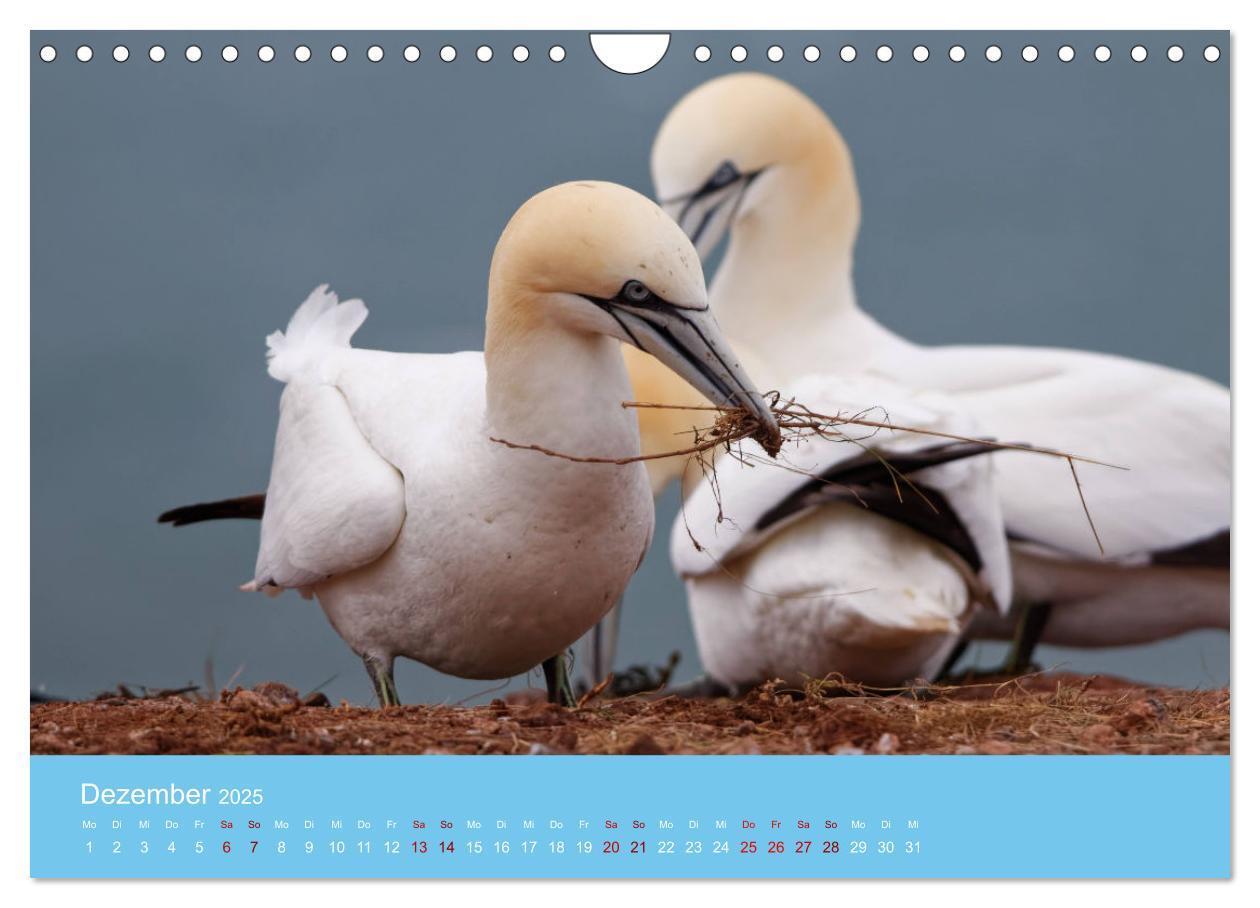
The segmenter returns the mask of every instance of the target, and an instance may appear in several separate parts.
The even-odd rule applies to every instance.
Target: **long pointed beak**
[[[691,308],[674,305],[639,306],[613,303],[608,308],[629,336],[629,340],[664,363],[718,407],[741,407],[757,421],[762,430],[756,437],[769,454],[776,454],[781,443],[778,421],[739,363],[723,336],[709,308]]]
[[[738,215],[745,196],[752,183],[765,171],[761,169],[740,175],[735,181],[717,189],[703,187],[692,194],[660,201],[662,208],[675,220],[688,236],[702,261],[706,260],[728,232]]]

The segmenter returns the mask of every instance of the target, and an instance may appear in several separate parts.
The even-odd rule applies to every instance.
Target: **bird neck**
[[[864,349],[887,333],[858,307],[852,276],[853,251],[860,220],[860,202],[848,155],[838,137],[828,138],[802,159],[774,166],[764,175],[753,202],[733,225],[728,248],[711,284],[710,300],[727,336],[755,351],[769,372],[765,379],[773,385],[791,376],[842,367],[838,357],[861,359]]]
[[[617,458],[638,455],[639,445],[634,412],[621,405],[631,398],[629,381],[620,351],[620,342],[608,336],[571,330],[546,318],[530,317],[546,303],[528,299],[528,292],[497,291],[492,287],[485,342],[487,426],[492,435],[517,444],[536,445],[554,451],[585,457]]]

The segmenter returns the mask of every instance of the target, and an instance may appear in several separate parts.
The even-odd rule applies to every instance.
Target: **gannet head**
[[[754,72],[726,75],[701,84],[678,101],[663,121],[652,148],[651,167],[657,195],[666,211],[678,221],[704,259],[727,232],[779,200],[790,199],[794,210],[788,215],[799,217],[804,204],[827,199],[830,229],[839,229],[849,249],[855,240],[861,212],[849,148],[824,112],[800,90],[778,79]]]
[[[728,346],[709,307],[701,262],[685,234],[656,204],[632,190],[613,183],[586,181],[560,184],[531,197],[512,217],[496,246],[491,267],[487,352],[491,330],[509,322],[517,328],[507,334],[517,337],[538,326],[613,337],[649,353],[670,368],[717,406],[738,406],[750,412],[762,427],[761,443],[777,450],[779,431],[777,420]]]

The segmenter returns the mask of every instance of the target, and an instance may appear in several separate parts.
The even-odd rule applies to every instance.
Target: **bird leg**
[[[567,667],[568,651],[544,660],[542,666],[547,687],[548,701],[571,707],[577,705],[569,679]]]
[[[380,659],[371,655],[363,656],[363,661],[370,677],[381,708],[402,705],[394,683],[392,659]]]
[[[935,679],[938,683],[950,677],[953,670],[963,657],[972,642],[964,636],[957,641],[944,662],[936,674]]]
[[[1044,631],[1050,615],[1050,605],[1046,603],[1032,603],[1024,607],[1017,624],[1011,646],[1007,658],[1002,667],[1002,673],[1012,675],[1021,675],[1033,668],[1032,656]]]
[[[620,598],[610,610],[586,635],[587,644],[585,652],[585,677],[582,682],[588,691],[601,683],[613,669],[619,626],[619,618],[622,602]]]

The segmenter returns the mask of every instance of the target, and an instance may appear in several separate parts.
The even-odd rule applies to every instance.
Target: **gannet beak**
[[[699,307],[675,305],[653,296],[641,301],[631,301],[620,295],[610,300],[593,299],[617,321],[625,335],[622,339],[659,359],[718,407],[741,407],[756,420],[762,431],[755,437],[769,453],[777,453],[781,439],[778,421],[762,396],[756,389],[725,340],[707,304]]]
[[[687,235],[702,260],[708,257],[737,218],[747,190],[764,169],[744,173],[726,161],[701,187],[683,196],[662,200],[660,205],[679,225]]]

